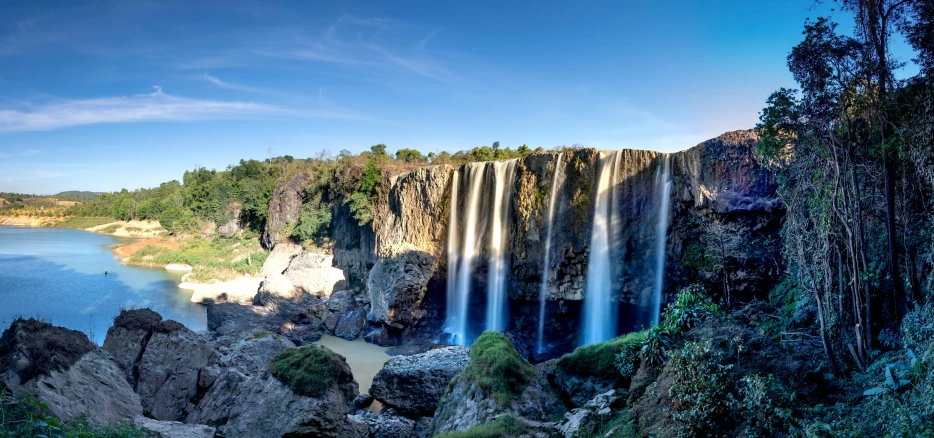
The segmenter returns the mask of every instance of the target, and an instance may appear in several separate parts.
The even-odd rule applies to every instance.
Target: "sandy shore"
[[[258,278],[245,277],[240,279],[224,282],[217,282],[209,284],[203,284],[186,282],[182,282],[179,287],[184,290],[188,290],[193,292],[191,302],[203,304],[207,302],[232,302],[247,305],[252,304],[253,297],[255,296],[262,280]]]

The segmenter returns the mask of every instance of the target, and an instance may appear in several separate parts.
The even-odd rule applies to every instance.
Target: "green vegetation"
[[[121,423],[105,426],[91,426],[82,420],[75,421],[70,424],[66,424],[50,414],[48,404],[37,399],[27,396],[20,398],[15,398],[8,389],[0,385],[0,438],[36,437],[81,438],[147,438],[154,435],[143,429],[134,427],[126,423]]]
[[[464,431],[451,432],[435,435],[435,438],[496,438],[518,436],[527,432],[528,428],[523,424],[519,422],[509,415],[503,415],[492,422],[477,426]]]
[[[500,332],[486,331],[472,344],[470,352],[471,362],[459,376],[458,379],[465,379],[476,383],[482,390],[491,395],[502,405],[507,405],[516,397],[520,396],[531,381],[535,373],[534,368],[518,355],[511,341]]]
[[[621,336],[606,342],[579,347],[571,353],[561,357],[557,365],[571,374],[586,376],[594,376],[604,379],[615,379],[620,377],[617,362],[626,358],[634,359],[634,355],[645,341],[647,331],[641,331]],[[628,365],[630,371],[622,377],[631,377],[633,362],[629,360]]]
[[[109,217],[70,217],[56,224],[55,226],[63,228],[86,229],[114,222],[116,219]]]
[[[271,375],[292,389],[295,393],[312,397],[319,397],[338,381],[342,368],[336,355],[325,348],[313,345],[307,345],[301,347],[289,348],[277,354],[270,363],[269,367]]]
[[[664,362],[673,345],[674,340],[684,332],[711,316],[716,316],[719,312],[718,306],[713,303],[702,285],[696,284],[685,287],[679,292],[675,301],[667,306],[662,314],[660,323],[647,332],[640,350],[641,359],[651,364],[660,364]],[[629,356],[619,357],[619,361],[626,361]]]
[[[197,236],[187,239],[179,245],[152,245],[142,248],[127,260],[128,264],[142,266],[175,264],[186,264],[192,266],[191,279],[196,281],[225,280],[236,278],[244,274],[257,275],[268,256],[267,252],[263,250],[255,237],[247,236],[231,238],[215,238],[210,240]]]

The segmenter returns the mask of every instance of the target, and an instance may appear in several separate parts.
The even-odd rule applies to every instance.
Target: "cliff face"
[[[574,345],[578,332],[581,302],[584,298],[598,186],[602,169],[608,173],[610,278],[613,284],[612,305],[620,306],[620,331],[647,325],[646,309],[651,306],[657,282],[659,221],[665,199],[669,203],[664,248],[665,265],[663,276],[666,302],[679,288],[700,280],[719,293],[737,298],[767,293],[780,272],[779,229],[783,212],[773,176],[755,160],[755,134],[751,131],[734,131],[673,155],[632,149],[609,153],[587,148],[536,154],[517,159],[510,173],[501,173],[492,167],[473,168],[470,178],[479,178],[475,192],[484,199],[477,205],[475,244],[477,255],[469,266],[471,320],[481,329],[492,259],[487,258],[491,251],[495,193],[505,193],[508,215],[502,223],[506,294],[508,298],[509,330],[522,334],[534,333],[544,277],[548,334],[560,346]],[[340,198],[333,205],[332,236],[335,263],[354,284],[366,285],[373,301],[386,304],[371,314],[371,322],[400,330],[438,332],[443,321],[448,270],[448,232],[452,202],[458,213],[454,255],[463,253],[468,202],[467,166],[438,165],[426,167],[384,179],[385,196],[378,200],[373,222],[360,227]],[[270,218],[276,205],[290,205],[294,180],[280,190],[283,199],[271,202]],[[555,184],[548,269],[544,269],[551,195]],[[505,192],[495,182],[508,174]],[[452,200],[453,181],[458,181],[458,197]],[[417,284],[407,285],[405,278],[418,279]],[[670,180],[670,192],[662,191]],[[413,259],[419,263],[398,262]]]

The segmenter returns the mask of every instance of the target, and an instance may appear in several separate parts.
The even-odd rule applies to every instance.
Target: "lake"
[[[71,229],[11,227],[0,226],[0,321],[5,329],[16,316],[41,318],[54,324],[87,333],[96,343],[101,344],[115,316],[124,308],[150,308],[159,313],[166,319],[173,319],[196,331],[206,330],[206,311],[204,306],[190,302],[191,293],[178,288],[182,274],[157,269],[123,266],[109,248],[114,245],[135,240]]]

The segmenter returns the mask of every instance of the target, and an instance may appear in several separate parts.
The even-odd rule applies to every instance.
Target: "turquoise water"
[[[122,266],[108,247],[130,239],[70,229],[10,227],[0,226],[0,323],[3,330],[17,316],[42,318],[58,325],[88,333],[96,343],[102,343],[107,329],[122,308],[151,308],[167,319],[173,319],[196,331],[206,330],[206,313],[204,307],[190,302],[191,293],[177,288],[182,274],[168,272],[164,270]]]

